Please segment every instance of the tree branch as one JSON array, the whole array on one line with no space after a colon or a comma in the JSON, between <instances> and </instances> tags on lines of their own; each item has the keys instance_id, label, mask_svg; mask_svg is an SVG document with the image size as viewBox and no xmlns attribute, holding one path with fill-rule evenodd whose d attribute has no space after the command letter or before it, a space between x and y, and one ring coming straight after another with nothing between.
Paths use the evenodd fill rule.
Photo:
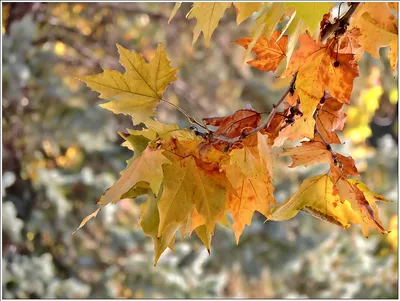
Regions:
<instances>
[{"instance_id":1,"label":"tree branch","mask_svg":"<svg viewBox=\"0 0 400 301\"><path fill-rule=\"evenodd\" d=\"M291 90L293 90L297 76L297 71L293 76L293 77L289 86L285 92L282 96L273 106L273 108L265 121L263 122L257 127L247 132L243 132L241 135L234 138L228 138L224 136L218 135L213 135L212 137L218 140L224 141L233 144L244 139L245 138L259 131L264 128L267 128L270 124L273 118L277 112L277 110L279 106L284 100Z\"/></svg>"},{"instance_id":2,"label":"tree branch","mask_svg":"<svg viewBox=\"0 0 400 301\"><path fill-rule=\"evenodd\" d=\"M344 16L336 20L336 22L328 25L321 34L321 40L324 44L331 34L335 32L339 29L340 29L343 24L349 24L349 21L352 16L356 10L357 8L361 3L357 2L353 2L352 4L351 2L351 6Z\"/></svg>"}]
</instances>

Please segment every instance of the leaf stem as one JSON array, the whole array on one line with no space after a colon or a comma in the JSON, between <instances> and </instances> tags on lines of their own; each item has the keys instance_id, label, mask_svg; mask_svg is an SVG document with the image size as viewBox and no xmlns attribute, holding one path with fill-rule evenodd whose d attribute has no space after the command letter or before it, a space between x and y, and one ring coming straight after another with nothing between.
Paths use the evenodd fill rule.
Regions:
<instances>
[{"instance_id":1,"label":"leaf stem","mask_svg":"<svg viewBox=\"0 0 400 301\"><path fill-rule=\"evenodd\" d=\"M348 24L350 19L356 10L357 8L361 3L359 2L353 2L352 1L351 6L344 16L336 20L335 23L332 23L327 26L321 36L321 39L322 43L325 43L331 34L335 32L344 24Z\"/></svg>"},{"instance_id":2,"label":"leaf stem","mask_svg":"<svg viewBox=\"0 0 400 301\"><path fill-rule=\"evenodd\" d=\"M190 116L187 112L177 105L176 105L169 101L164 99L162 99L160 100L172 106L182 113L188 120L190 123L198 126L202 128L208 132L209 134L210 132L210 130L205 126L198 122L194 117Z\"/></svg>"}]
</instances>

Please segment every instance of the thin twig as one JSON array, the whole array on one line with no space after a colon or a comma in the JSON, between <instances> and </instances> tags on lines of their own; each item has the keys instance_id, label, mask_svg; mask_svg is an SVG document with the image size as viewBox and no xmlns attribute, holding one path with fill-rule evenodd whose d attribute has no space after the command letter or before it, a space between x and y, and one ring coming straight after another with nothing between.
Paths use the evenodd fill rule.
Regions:
<instances>
[{"instance_id":1,"label":"thin twig","mask_svg":"<svg viewBox=\"0 0 400 301\"><path fill-rule=\"evenodd\" d=\"M199 122L193 117L191 116L184 110L180 107L174 104L167 100L163 99L160 100L172 106L182 113L188 120L190 123L198 126L202 128L208 132L209 134L210 132L210 131L207 127L203 125Z\"/></svg>"},{"instance_id":2,"label":"thin twig","mask_svg":"<svg viewBox=\"0 0 400 301\"><path fill-rule=\"evenodd\" d=\"M324 44L331 34L338 30L342 25L343 24L348 24L350 19L356 10L358 8L357 7L362 3L358 2L357 3L353 2L351 6L344 16L339 19L337 19L335 23L329 24L325 29L322 35L321 36L321 40Z\"/></svg>"},{"instance_id":3,"label":"thin twig","mask_svg":"<svg viewBox=\"0 0 400 301\"><path fill-rule=\"evenodd\" d=\"M284 100L291 90L293 90L297 76L297 71L294 75L288 88L282 96L273 106L273 108L270 113L266 120L257 127L247 132L244 132L239 136L233 138L229 138L224 136L218 135L213 135L213 138L233 144L259 131L264 128L268 128L274 116L277 112L279 106Z\"/></svg>"}]
</instances>

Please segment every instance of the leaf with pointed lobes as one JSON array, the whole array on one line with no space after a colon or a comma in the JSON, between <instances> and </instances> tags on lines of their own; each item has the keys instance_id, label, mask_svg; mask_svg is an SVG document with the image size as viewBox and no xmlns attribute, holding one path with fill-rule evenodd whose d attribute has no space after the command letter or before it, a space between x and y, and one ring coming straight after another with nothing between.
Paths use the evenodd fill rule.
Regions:
<instances>
[{"instance_id":1,"label":"leaf with pointed lobes","mask_svg":"<svg viewBox=\"0 0 400 301\"><path fill-rule=\"evenodd\" d=\"M210 233L205 225L198 226L200 227L195 228L196 235L198 236L205 246L206 247L209 254L211 253L211 244L212 234Z\"/></svg>"},{"instance_id":2,"label":"leaf with pointed lobes","mask_svg":"<svg viewBox=\"0 0 400 301\"><path fill-rule=\"evenodd\" d=\"M134 51L130 51L117 44L121 64L125 69L125 74L115 70L104 69L103 73L92 75L79 77L80 80L84 82L94 91L100 93L100 98L110 101L101 105L101 106L117 114L121 114L131 115L132 119L135 124L145 122L148 116L155 116L155 108L162 99L162 95L167 86L178 79L175 76L179 69L170 67L170 62L167 57L163 47L160 43L154 57L148 64L142 56Z\"/></svg>"},{"instance_id":3,"label":"leaf with pointed lobes","mask_svg":"<svg viewBox=\"0 0 400 301\"><path fill-rule=\"evenodd\" d=\"M270 216L270 208L271 204L276 204L273 194L274 188L271 183L272 161L271 151L267 144L263 135L257 132L258 145L251 147L245 147L233 150L230 154L230 159L222 163L222 167L226 172L227 177L236 191L228 193L228 208L232 215L233 219L233 229L237 243L246 225L250 225L255 210L258 211L266 217Z\"/></svg>"},{"instance_id":4,"label":"leaf with pointed lobes","mask_svg":"<svg viewBox=\"0 0 400 301\"><path fill-rule=\"evenodd\" d=\"M314 111L325 91L326 90L341 103L349 104L353 85L354 78L359 76L358 66L355 60L354 54L344 54L336 52L336 40L332 37L325 45L312 39L312 38L307 32L299 37L300 44L299 48L292 57L287 69L282 75L282 77L292 76L297 70L296 89L299 94L302 105L303 111L305 115Z\"/></svg>"},{"instance_id":5,"label":"leaf with pointed lobes","mask_svg":"<svg viewBox=\"0 0 400 301\"><path fill-rule=\"evenodd\" d=\"M279 115L275 115L270 125L266 130L269 136L269 144L275 147L280 147L288 139L293 141L305 138L313 139L314 135L315 121L313 116L297 115L290 124L285 117L281 118ZM289 108L284 114L285 116L289 113Z\"/></svg>"},{"instance_id":6,"label":"leaf with pointed lobes","mask_svg":"<svg viewBox=\"0 0 400 301\"><path fill-rule=\"evenodd\" d=\"M150 188L156 196L158 193L163 180L162 165L171 163L162 153L162 150L154 149L148 146L139 157L128 165L126 169L121 172L121 176L104 194L97 203L105 206L106 204L118 202L121 198L121 196L127 192L139 182L147 182Z\"/></svg>"},{"instance_id":7,"label":"leaf with pointed lobes","mask_svg":"<svg viewBox=\"0 0 400 301\"><path fill-rule=\"evenodd\" d=\"M233 2L234 5L236 9L236 12L237 16L236 21L238 25L251 16L256 12L260 10L264 5L262 2Z\"/></svg>"},{"instance_id":8,"label":"leaf with pointed lobes","mask_svg":"<svg viewBox=\"0 0 400 301\"><path fill-rule=\"evenodd\" d=\"M313 141L302 142L301 146L285 150L285 151L276 156L292 156L293 163L289 167L305 166L306 167L315 164L322 163L326 163L330 164L330 170L332 174L333 179L336 180L340 178L345 178L349 175L353 175L357 176L359 175L357 169L356 169L354 160L350 157L346 157L340 154L334 152L326 145L320 141L311 140Z\"/></svg>"},{"instance_id":9,"label":"leaf with pointed lobes","mask_svg":"<svg viewBox=\"0 0 400 301\"><path fill-rule=\"evenodd\" d=\"M213 33L217 27L220 20L223 16L226 9L227 9L231 6L231 2L195 2L191 10L187 15L188 19L196 18L197 22L195 27L193 31L194 35L192 45L196 42L201 32L203 32L205 44L207 48L210 46L210 40Z\"/></svg>"},{"instance_id":10,"label":"leaf with pointed lobes","mask_svg":"<svg viewBox=\"0 0 400 301\"><path fill-rule=\"evenodd\" d=\"M172 251L174 244L175 238L175 234L178 229L177 225L172 225L166 230L162 236L158 236L158 229L160 220L159 215L157 204L157 200L154 196L149 196L148 200L140 206L141 210L141 215L139 223L143 230L145 234L153 239L155 254L154 265L156 265L161 255L169 246Z\"/></svg>"},{"instance_id":11,"label":"leaf with pointed lobes","mask_svg":"<svg viewBox=\"0 0 400 301\"><path fill-rule=\"evenodd\" d=\"M256 42L260 36L270 37L276 26L281 19L287 9L286 8L283 3L277 2L273 2L267 10L263 10L262 14L261 14L256 18L254 26L252 32L252 37L253 39L246 49L245 57L249 55Z\"/></svg>"},{"instance_id":12,"label":"leaf with pointed lobes","mask_svg":"<svg viewBox=\"0 0 400 301\"><path fill-rule=\"evenodd\" d=\"M163 235L164 231L169 227L176 224L179 228L184 224L188 216L192 214L193 206L195 206L198 213L204 217L206 226L209 232L213 233L217 219L222 213L225 207L226 192L222 182L223 175L219 174L218 171L208 171L197 166L196 161L194 157L187 157L170 165L164 165L164 173L163 192L158 203L160 215L160 224L158 232L159 236Z\"/></svg>"},{"instance_id":13,"label":"leaf with pointed lobes","mask_svg":"<svg viewBox=\"0 0 400 301\"><path fill-rule=\"evenodd\" d=\"M92 213L85 217L80 224L78 228L74 231L73 231L72 235L76 233L75 232L82 228L89 220L96 217L97 215L101 210L104 206L100 206L99 208Z\"/></svg>"},{"instance_id":14,"label":"leaf with pointed lobes","mask_svg":"<svg viewBox=\"0 0 400 301\"><path fill-rule=\"evenodd\" d=\"M342 130L346 121L346 115L343 110L343 104L328 95L326 95L323 100L324 103L320 106L317 117L317 127L320 133L323 137L326 142L332 144L340 144L340 140L335 131L338 130ZM317 135L317 139L320 137Z\"/></svg>"},{"instance_id":15,"label":"leaf with pointed lobes","mask_svg":"<svg viewBox=\"0 0 400 301\"><path fill-rule=\"evenodd\" d=\"M353 210L358 217L358 223L360 223L362 227L362 231L365 237L368 237L369 228L376 229L384 234L388 233L383 227L379 215L379 209L375 201L388 201L384 197L369 190L368 187L357 179L340 179L336 182L334 193L339 196L342 202L349 202Z\"/></svg>"},{"instance_id":16,"label":"leaf with pointed lobes","mask_svg":"<svg viewBox=\"0 0 400 301\"><path fill-rule=\"evenodd\" d=\"M168 24L170 24L170 23L175 16L180 7L182 3L183 2L176 2L172 11L171 12L170 16L168 20Z\"/></svg>"},{"instance_id":17,"label":"leaf with pointed lobes","mask_svg":"<svg viewBox=\"0 0 400 301\"><path fill-rule=\"evenodd\" d=\"M331 179L328 175L320 175L304 180L297 191L285 201L274 208L271 215L270 220L279 221L291 219L301 210L302 210L318 218L333 224L338 225L346 229L349 229L351 223L358 223L358 218L347 201L342 203L339 196L334 194L334 186Z\"/></svg>"},{"instance_id":18,"label":"leaf with pointed lobes","mask_svg":"<svg viewBox=\"0 0 400 301\"><path fill-rule=\"evenodd\" d=\"M380 58L379 49L390 45L393 41L398 39L398 27L397 12L392 11L389 2L367 2L365 3L361 3L354 14L351 20L351 28L359 28L361 34L359 38L359 42L364 50L371 54L374 58Z\"/></svg>"},{"instance_id":19,"label":"leaf with pointed lobes","mask_svg":"<svg viewBox=\"0 0 400 301\"><path fill-rule=\"evenodd\" d=\"M288 40L288 36L284 35L278 40L281 34L281 31L276 31L272 34L271 38L267 37L259 37L251 51L257 56L257 59L246 62L250 65L260 70L265 71L275 71L280 63L286 56L286 49ZM249 45L253 39L250 37L239 39L235 43L247 49Z\"/></svg>"}]
</instances>

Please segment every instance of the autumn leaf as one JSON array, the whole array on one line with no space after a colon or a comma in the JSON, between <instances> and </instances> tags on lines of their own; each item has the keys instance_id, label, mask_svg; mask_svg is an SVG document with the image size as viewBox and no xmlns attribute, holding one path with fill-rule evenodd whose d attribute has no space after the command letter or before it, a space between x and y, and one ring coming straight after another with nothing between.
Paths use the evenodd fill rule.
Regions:
<instances>
[{"instance_id":1,"label":"autumn leaf","mask_svg":"<svg viewBox=\"0 0 400 301\"><path fill-rule=\"evenodd\" d=\"M300 44L300 48L295 52L287 69L282 76L293 75L297 70L296 89L300 97L304 114L306 115L314 110L319 101L324 94L325 89L336 99L340 102L348 104L353 87L353 79L359 75L358 66L354 58L354 54L335 53L335 46L336 44L333 38L328 41L326 45L315 41L311 38L309 34L304 34L299 37Z\"/></svg>"},{"instance_id":2,"label":"autumn leaf","mask_svg":"<svg viewBox=\"0 0 400 301\"><path fill-rule=\"evenodd\" d=\"M187 15L188 19L196 18L197 22L193 32L194 32L193 40L192 45L196 42L201 32L203 32L205 44L207 48L210 46L210 40L212 35L214 31L217 27L220 20L224 14L225 10L231 6L231 2L195 2L191 10Z\"/></svg>"},{"instance_id":3,"label":"autumn leaf","mask_svg":"<svg viewBox=\"0 0 400 301\"><path fill-rule=\"evenodd\" d=\"M170 24L170 23L175 16L180 7L182 3L183 2L176 2L172 11L171 12L170 16L168 20L168 24Z\"/></svg>"},{"instance_id":4,"label":"autumn leaf","mask_svg":"<svg viewBox=\"0 0 400 301\"><path fill-rule=\"evenodd\" d=\"M108 189L98 202L101 205L106 205L112 202L120 201L121 196L138 183L143 181L149 183L149 186L155 195L157 195L164 177L162 171L162 165L170 163L168 159L164 157L161 150L151 148L147 147L144 152L123 171L121 173L121 177L115 182L113 186Z\"/></svg>"},{"instance_id":5,"label":"autumn leaf","mask_svg":"<svg viewBox=\"0 0 400 301\"><path fill-rule=\"evenodd\" d=\"M317 127L324 140L328 143L335 144L340 144L340 140L335 131L343 129L346 119L346 115L343 110L343 104L339 102L332 97L328 96L323 99L323 103L319 109L316 119ZM315 136L318 140L319 135Z\"/></svg>"},{"instance_id":6,"label":"autumn leaf","mask_svg":"<svg viewBox=\"0 0 400 301\"><path fill-rule=\"evenodd\" d=\"M215 134L225 136L229 138L233 138L241 135L242 132L247 130L248 131L258 126L261 120L261 114L253 110L244 109L236 111L234 114L225 117L221 117L203 118L204 124L208 125L217 126L218 128L215 132Z\"/></svg>"},{"instance_id":7,"label":"autumn leaf","mask_svg":"<svg viewBox=\"0 0 400 301\"><path fill-rule=\"evenodd\" d=\"M257 55L257 59L246 62L250 65L260 70L265 71L275 71L281 61L285 58L286 54L286 48L288 40L288 36L283 35L278 42L278 39L282 33L279 31L275 31L270 38L266 37L259 37L251 51ZM235 43L247 49L249 44L254 40L250 37L248 37L235 41Z\"/></svg>"},{"instance_id":8,"label":"autumn leaf","mask_svg":"<svg viewBox=\"0 0 400 301\"><path fill-rule=\"evenodd\" d=\"M286 8L283 3L277 2L273 2L267 10L263 11L263 13L256 18L254 28L251 35L252 39L253 39L251 43L247 46L245 56L249 55L249 54L260 36L270 37L276 26L279 21L284 14L286 10Z\"/></svg>"},{"instance_id":9,"label":"autumn leaf","mask_svg":"<svg viewBox=\"0 0 400 301\"><path fill-rule=\"evenodd\" d=\"M233 138L241 136L242 133L246 133L257 127L261 121L261 114L253 110L247 109L243 109L237 111L231 115L223 117L218 117L204 118L203 121L205 125L209 125L214 126L218 128L208 140L201 145L206 150L210 150L211 145L220 151L224 151L228 144L227 142L214 137L217 135L222 136L228 138ZM243 140L242 143L249 145L257 143L256 136L254 135L250 135Z\"/></svg>"},{"instance_id":10,"label":"autumn leaf","mask_svg":"<svg viewBox=\"0 0 400 301\"><path fill-rule=\"evenodd\" d=\"M211 249L211 244L212 234L209 232L208 231L205 225L198 226L200 227L195 228L196 235L198 236L203 243L207 249L207 250L210 255Z\"/></svg>"},{"instance_id":11,"label":"autumn leaf","mask_svg":"<svg viewBox=\"0 0 400 301\"><path fill-rule=\"evenodd\" d=\"M279 221L291 219L301 210L303 210L319 218L331 223L342 226L346 229L350 228L350 223L355 223L357 219L348 202L341 203L339 197L333 193L333 183L328 175L319 175L314 177L304 180L296 192L286 200L273 209L272 214L269 220Z\"/></svg>"},{"instance_id":12,"label":"autumn leaf","mask_svg":"<svg viewBox=\"0 0 400 301\"><path fill-rule=\"evenodd\" d=\"M285 149L285 151L276 156L291 156L293 163L289 167L305 166L306 167L315 164L322 163L326 163L330 164L330 170L332 174L333 179L336 180L339 178L345 178L349 175L353 175L357 176L359 175L357 169L356 169L354 160L350 157L346 157L342 155L332 151L330 146L325 144L324 142L312 140L314 141L310 141L302 142L301 146L295 147L296 148Z\"/></svg>"},{"instance_id":13,"label":"autumn leaf","mask_svg":"<svg viewBox=\"0 0 400 301\"><path fill-rule=\"evenodd\" d=\"M307 138L312 139L314 136L315 120L312 116L308 116L302 115L304 116L296 116L293 123L287 123L284 118L283 121L282 126L278 133L278 136L275 138L272 146L277 147L282 146L284 142L288 139L292 141L299 140L303 138Z\"/></svg>"},{"instance_id":14,"label":"autumn leaf","mask_svg":"<svg viewBox=\"0 0 400 301\"><path fill-rule=\"evenodd\" d=\"M382 233L387 233L387 231L383 228L382 223L379 217L379 209L375 201L389 201L381 196L372 192L362 183L358 180L350 179L352 180L343 179L339 179L335 186L335 195L339 196L342 202L348 201L351 205L352 208L358 217L358 221L361 225L364 236L368 237L369 228L376 229Z\"/></svg>"},{"instance_id":15,"label":"autumn leaf","mask_svg":"<svg viewBox=\"0 0 400 301\"><path fill-rule=\"evenodd\" d=\"M121 114L131 115L134 123L144 122L150 116L154 116L156 107L162 99L162 95L167 86L178 79L175 76L179 69L169 67L170 63L166 56L163 46L159 43L155 56L148 64L141 55L133 51L130 51L117 44L117 46L120 56L120 61L126 72L122 73L114 70L106 69L101 74L78 77L79 79L86 83L92 90L100 93L100 97L110 101L100 106L110 110L116 114Z\"/></svg>"},{"instance_id":16,"label":"autumn leaf","mask_svg":"<svg viewBox=\"0 0 400 301\"><path fill-rule=\"evenodd\" d=\"M258 11L262 8L264 4L261 2L233 2L234 5L236 9L237 16L236 21L238 25L248 18L254 13Z\"/></svg>"},{"instance_id":17,"label":"autumn leaf","mask_svg":"<svg viewBox=\"0 0 400 301\"><path fill-rule=\"evenodd\" d=\"M353 224L361 224L362 230L365 236L368 237L368 228L376 229L382 233L388 233L381 225L379 217L379 209L375 201L371 196L382 197L369 191L369 188L364 192L356 186L360 185L365 190L365 185L357 180L340 180L342 187L338 188L333 183L331 178L327 175L319 175L312 178L304 180L297 192L273 209L270 219L278 221L291 219L301 210L323 220L343 227L347 229ZM367 194L369 200L365 199Z\"/></svg>"},{"instance_id":18,"label":"autumn leaf","mask_svg":"<svg viewBox=\"0 0 400 301\"><path fill-rule=\"evenodd\" d=\"M285 5L290 8L295 8L296 12L296 17L300 18L304 23L309 31L313 34L318 28L323 15L330 11L333 6L333 2L319 2L309 3L303 2L305 3L295 2L286 2Z\"/></svg>"},{"instance_id":19,"label":"autumn leaf","mask_svg":"<svg viewBox=\"0 0 400 301\"><path fill-rule=\"evenodd\" d=\"M186 218L192 211L194 204L199 214L204 217L207 228L209 232L213 233L217 218L221 213L225 207L224 198L225 200L225 189L213 178L211 173L204 170L198 167L193 157L188 157L169 165L164 165L164 189L158 204L160 215L160 220L159 235L162 235L166 228L175 224L182 226Z\"/></svg>"},{"instance_id":20,"label":"autumn leaf","mask_svg":"<svg viewBox=\"0 0 400 301\"><path fill-rule=\"evenodd\" d=\"M364 50L371 54L374 58L379 58L379 48L389 46L393 43L397 44L398 34L397 18L389 6L388 2L371 2L369 3L361 3L360 6L355 13L352 19L352 28L358 27L361 34L359 38L359 42Z\"/></svg>"},{"instance_id":21,"label":"autumn leaf","mask_svg":"<svg viewBox=\"0 0 400 301\"><path fill-rule=\"evenodd\" d=\"M250 225L254 212L257 211L268 217L270 214L270 206L276 203L273 194L274 188L271 182L272 162L271 151L268 146L263 135L258 132L258 145L251 147L245 147L233 150L229 155L229 161L225 161L222 166L226 173L228 179L235 190L235 193L232 192L228 193L228 208L232 215L233 219L233 228L237 243L246 225Z\"/></svg>"},{"instance_id":22,"label":"autumn leaf","mask_svg":"<svg viewBox=\"0 0 400 301\"><path fill-rule=\"evenodd\" d=\"M160 219L157 204L157 200L154 196L149 196L148 200L140 206L141 210L141 217L139 222L145 234L153 239L155 254L154 265L156 265L161 255L166 249L168 246L172 249L173 247L175 234L177 230L177 225L173 225L166 230L162 236L158 236L158 231Z\"/></svg>"}]
</instances>

